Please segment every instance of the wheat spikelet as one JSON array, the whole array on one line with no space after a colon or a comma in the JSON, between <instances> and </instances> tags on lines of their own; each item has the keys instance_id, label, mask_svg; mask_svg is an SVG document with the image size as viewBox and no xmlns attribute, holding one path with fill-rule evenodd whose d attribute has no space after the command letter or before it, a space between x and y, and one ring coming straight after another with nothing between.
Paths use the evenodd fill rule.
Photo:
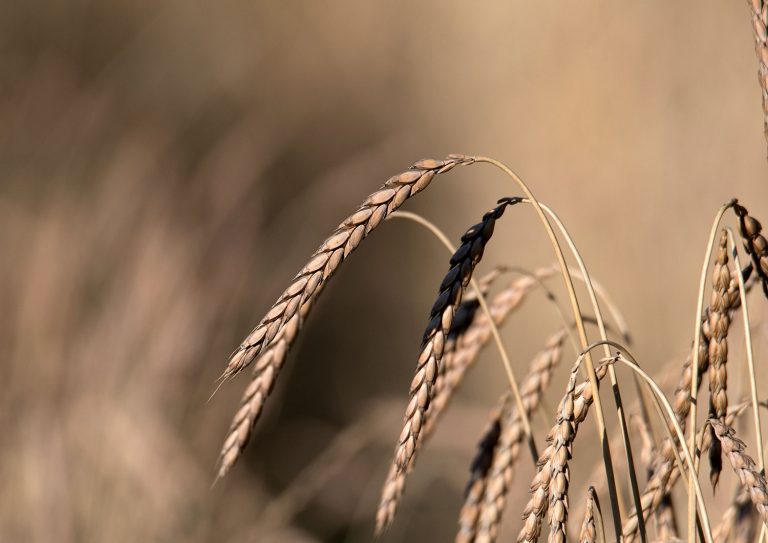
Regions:
<instances>
[{"instance_id":1,"label":"wheat spikelet","mask_svg":"<svg viewBox=\"0 0 768 543\"><path fill-rule=\"evenodd\" d=\"M768 488L765 477L756 467L754 461L746 452L746 445L736 435L735 431L730 424L725 424L713 418L708 421L714 429L714 433L721 444L723 453L725 454L738 477L744 490L748 493L759 515L764 523L768 524Z\"/></svg>"},{"instance_id":2,"label":"wheat spikelet","mask_svg":"<svg viewBox=\"0 0 768 543\"><path fill-rule=\"evenodd\" d=\"M753 266L761 281L764 293L768 298L768 240L760 233L762 229L761 223L756 219L749 215L746 208L734 202L733 208L739 219L739 225L740 233L743 239L745 249L750 256Z\"/></svg>"},{"instance_id":3,"label":"wheat spikelet","mask_svg":"<svg viewBox=\"0 0 768 543\"><path fill-rule=\"evenodd\" d=\"M756 540L759 518L752 504L749 493L741 489L736 495L734 500L722 516L720 522L712 534L717 543L723 543L727 542L736 543L750 543Z\"/></svg>"},{"instance_id":4,"label":"wheat spikelet","mask_svg":"<svg viewBox=\"0 0 768 543\"><path fill-rule=\"evenodd\" d=\"M727 390L727 367L728 351L727 336L730 325L730 312L728 291L731 278L731 274L728 268L727 233L723 231L720 238L716 260L713 270L713 282L710 306L709 317L705 326L705 336L709 337L708 349L709 371L709 406L710 416L724 422L728 407ZM713 489L716 489L722 467L722 461L720 447L718 441L713 441L712 446L709 451L710 473L710 479Z\"/></svg>"},{"instance_id":5,"label":"wheat spikelet","mask_svg":"<svg viewBox=\"0 0 768 543\"><path fill-rule=\"evenodd\" d=\"M758 79L761 89L764 114L764 126L765 136L768 141L768 3L762 0L749 0L752 15L753 31L755 42L755 49L758 60L759 67L758 72Z\"/></svg>"},{"instance_id":6,"label":"wheat spikelet","mask_svg":"<svg viewBox=\"0 0 768 543\"><path fill-rule=\"evenodd\" d=\"M493 460L480 506L477 527L477 541L493 541L496 537L506 501L507 491L514 474L514 465L519 455L525 437L525 433L519 413L513 408L503 421L502 432ZM539 405L543 393L548 386L553 372L559 363L562 355L562 345L566 337L566 330L560 330L548 338L545 347L532 361L528 373L521 383L520 390L526 412L530 416Z\"/></svg>"},{"instance_id":7,"label":"wheat spikelet","mask_svg":"<svg viewBox=\"0 0 768 543\"><path fill-rule=\"evenodd\" d=\"M476 528L479 512L479 504L482 499L487 482L487 477L501 433L501 419L510 409L510 396L507 392L502 395L498 406L493 410L488 424L478 445L478 449L470 468L470 479L465 490L465 500L459 516L459 530L456 537L456 543L470 543L475 540Z\"/></svg>"},{"instance_id":8,"label":"wheat spikelet","mask_svg":"<svg viewBox=\"0 0 768 543\"><path fill-rule=\"evenodd\" d=\"M537 541L541 530L541 524L548 507L552 506L555 510L551 518L552 537L564 537L564 523L567 517L567 511L560 500L567 490L567 463L570 456L570 447L580 424L585 418L594 399L591 384L587 379L578 386L574 387L578 368L575 368L570 377L566 393L561 401L557 423L548 434L549 447L542 453L539 463L539 468L532 482L530 489L531 497L525 507L523 514L523 526L518 535L518 543L526 542L533 543ZM595 369L598 379L603 379L607 371L608 365L604 364ZM550 489L554 497L550 498Z\"/></svg>"},{"instance_id":9,"label":"wheat spikelet","mask_svg":"<svg viewBox=\"0 0 768 543\"><path fill-rule=\"evenodd\" d=\"M435 385L435 395L426 414L426 419L422 431L423 435L422 444L432 433L467 371L473 365L482 349L492 337L491 324L486 314L477 310L477 301L471 293L462 303L454 319L454 326L459 322L459 326L450 332L443 359L444 370L439 373ZM517 309L537 283L534 278L524 276L513 281L489 301L489 311L497 325L502 325L510 313ZM378 536L393 520L405 489L406 472L396 469L393 463L383 486L380 502L376 516L376 532ZM467 322L461 315L467 315L473 306L473 318L466 330L462 331L460 325ZM555 272L551 267L536 272L535 276L540 279L550 276ZM467 303L465 310L460 309Z\"/></svg>"},{"instance_id":10,"label":"wheat spikelet","mask_svg":"<svg viewBox=\"0 0 768 543\"><path fill-rule=\"evenodd\" d=\"M597 534L595 516L595 508L594 489L590 486L587 496L584 516L579 536L579 543L596 543L597 539Z\"/></svg>"},{"instance_id":11,"label":"wheat spikelet","mask_svg":"<svg viewBox=\"0 0 768 543\"><path fill-rule=\"evenodd\" d=\"M460 303L463 292L470 280L474 269L481 259L485 246L492 236L496 220L502 216L506 207L520 202L520 198L505 198L500 200L498 205L483 216L482 221L468 230L462 237L462 243L451 258L450 263L451 267L441 283L438 297L431 310L429 322L425 331L415 374L410 386L410 400L406 411L404 425L397 444L394 461L400 471L405 472L410 467L421 433L426 412L434 394L434 384L441 365L446 340L457 308Z\"/></svg>"},{"instance_id":12,"label":"wheat spikelet","mask_svg":"<svg viewBox=\"0 0 768 543\"><path fill-rule=\"evenodd\" d=\"M256 360L251 381L243 396L240 407L232 422L220 454L219 477L224 476L238 459L250 436L252 427L260 415L288 352L312 306L327 282L363 239L391 213L398 208L409 198L427 187L435 175L448 171L458 165L470 164L473 159L461 156L451 156L445 160L424 159L418 162L409 170L387 180L381 188L369 196L356 212L345 219L312 256L260 323L248 336L231 356L224 374L225 379L235 375Z\"/></svg>"}]
</instances>

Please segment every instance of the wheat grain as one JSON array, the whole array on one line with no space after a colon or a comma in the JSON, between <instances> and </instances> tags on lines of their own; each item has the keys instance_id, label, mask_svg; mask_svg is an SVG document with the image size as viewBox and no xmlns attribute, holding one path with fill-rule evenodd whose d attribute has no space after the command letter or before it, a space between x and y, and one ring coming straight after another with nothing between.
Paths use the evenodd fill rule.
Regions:
<instances>
[{"instance_id":1,"label":"wheat grain","mask_svg":"<svg viewBox=\"0 0 768 543\"><path fill-rule=\"evenodd\" d=\"M369 196L358 210L344 220L331 236L325 240L258 325L239 346L230 358L224 377L232 377L256 360L252 378L241 400L241 405L232 422L220 454L218 477L224 476L238 459L250 436L252 428L261 413L289 350L314 303L328 281L364 238L379 225L392 212L398 208L409 198L426 188L435 175L449 171L458 165L470 164L473 159L460 156L451 156L445 160L424 159L418 162L409 170L387 180L381 188Z\"/></svg>"}]
</instances>

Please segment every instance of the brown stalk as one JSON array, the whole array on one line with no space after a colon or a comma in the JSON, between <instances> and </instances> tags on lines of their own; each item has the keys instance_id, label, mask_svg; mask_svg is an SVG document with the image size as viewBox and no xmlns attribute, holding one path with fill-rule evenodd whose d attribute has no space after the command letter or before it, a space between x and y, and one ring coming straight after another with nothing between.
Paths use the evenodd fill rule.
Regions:
<instances>
[{"instance_id":1,"label":"brown stalk","mask_svg":"<svg viewBox=\"0 0 768 543\"><path fill-rule=\"evenodd\" d=\"M218 477L223 477L236 462L250 437L252 428L259 417L289 350L292 345L313 305L327 282L364 238L392 212L398 208L409 198L426 188L435 175L449 171L458 165L470 164L474 159L464 157L451 157L445 160L424 159L418 162L409 170L387 180L381 188L369 196L358 210L344 220L331 236L324 241L262 320L231 356L223 377L230 378L255 361L252 378L241 400L241 406L232 422L220 454Z\"/></svg>"}]
</instances>

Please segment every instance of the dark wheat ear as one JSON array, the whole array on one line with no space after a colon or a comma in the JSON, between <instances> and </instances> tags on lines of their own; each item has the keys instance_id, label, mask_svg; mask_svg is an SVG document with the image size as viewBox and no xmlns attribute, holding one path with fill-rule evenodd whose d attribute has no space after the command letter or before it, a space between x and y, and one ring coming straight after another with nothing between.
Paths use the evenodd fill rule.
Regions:
<instances>
[{"instance_id":1,"label":"dark wheat ear","mask_svg":"<svg viewBox=\"0 0 768 543\"><path fill-rule=\"evenodd\" d=\"M397 444L394 461L398 472L405 472L409 469L417 447L425 419L425 415L434 394L434 387L441 365L445 346L457 308L461 302L463 291L469 283L475 268L482 258L485 246L492 236L496 220L502 216L507 206L519 203L521 198L502 198L496 207L487 212L479 223L470 228L461 238L462 243L450 259L450 268L440 285L438 297L430 313L430 319L423 336L421 352L418 359L415 375L410 386L410 400L406 411L404 426Z\"/></svg>"},{"instance_id":2,"label":"dark wheat ear","mask_svg":"<svg viewBox=\"0 0 768 543\"><path fill-rule=\"evenodd\" d=\"M453 155L444 160L425 159L418 162L410 169L389 179L376 191L325 240L275 303L267 314L231 356L223 377L228 378L239 373L255 361L253 375L241 401L241 406L232 422L220 455L218 477L224 476L238 459L250 436L252 428L262 411L264 404L285 361L287 354L312 307L328 281L367 235L382 223L384 219L411 197L427 187L435 175L449 171L458 165L472 164L473 158Z\"/></svg>"},{"instance_id":3,"label":"dark wheat ear","mask_svg":"<svg viewBox=\"0 0 768 543\"><path fill-rule=\"evenodd\" d=\"M501 423L503 417L507 416L510 409L510 395L507 391L502 396L498 404L492 412L488 423L478 444L476 454L471 463L470 470L470 479L465 490L465 500L459 516L459 531L455 539L456 543L470 543L475 541L477 523L479 515L479 508L488 480L487 479L499 440L502 428Z\"/></svg>"}]
</instances>

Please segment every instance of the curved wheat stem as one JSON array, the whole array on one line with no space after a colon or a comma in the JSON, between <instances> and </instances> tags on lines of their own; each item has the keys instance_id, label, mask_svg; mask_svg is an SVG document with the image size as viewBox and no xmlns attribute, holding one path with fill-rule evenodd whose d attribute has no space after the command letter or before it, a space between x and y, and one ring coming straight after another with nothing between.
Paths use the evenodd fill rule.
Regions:
<instances>
[{"instance_id":1,"label":"curved wheat stem","mask_svg":"<svg viewBox=\"0 0 768 543\"><path fill-rule=\"evenodd\" d=\"M235 375L256 360L251 381L243 396L240 407L232 422L220 454L218 477L224 476L238 459L251 434L251 429L262 412L264 404L273 387L278 374L294 341L314 303L328 281L364 238L384 220L386 216L398 208L409 198L427 187L436 174L449 171L458 165L471 164L472 158L455 156L444 160L426 159L418 162L409 170L391 178L377 191L370 195L356 212L345 219L331 236L327 238L258 325L231 356L224 374L225 378Z\"/></svg>"}]
</instances>

